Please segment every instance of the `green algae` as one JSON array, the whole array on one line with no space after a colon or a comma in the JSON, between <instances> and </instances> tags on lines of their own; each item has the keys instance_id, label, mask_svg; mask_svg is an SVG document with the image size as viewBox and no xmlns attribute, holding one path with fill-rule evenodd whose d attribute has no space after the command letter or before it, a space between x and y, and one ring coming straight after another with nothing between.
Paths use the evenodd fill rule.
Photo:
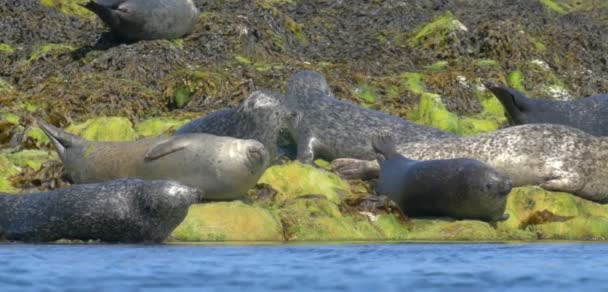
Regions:
<instances>
[{"instance_id":1,"label":"green algae","mask_svg":"<svg viewBox=\"0 0 608 292\"><path fill-rule=\"evenodd\" d=\"M523 74L521 70L516 70L511 72L510 72L508 76L508 85L513 88L523 92L525 92L525 89L523 83Z\"/></svg>"},{"instance_id":2,"label":"green algae","mask_svg":"<svg viewBox=\"0 0 608 292\"><path fill-rule=\"evenodd\" d=\"M59 160L58 156L54 151L50 153L48 151L42 150L29 149L27 150L23 150L16 152L8 152L1 154L14 165L18 167L28 167L35 171L40 170L43 164L48 161L53 160Z\"/></svg>"},{"instance_id":3,"label":"green algae","mask_svg":"<svg viewBox=\"0 0 608 292\"><path fill-rule=\"evenodd\" d=\"M445 40L446 35L454 31L463 30L467 30L465 26L459 21L458 21L450 11L446 11L444 14L434 19L430 22L419 27L414 34L415 35L408 40L409 45L413 47L419 46L428 47L437 41L441 43Z\"/></svg>"},{"instance_id":4,"label":"green algae","mask_svg":"<svg viewBox=\"0 0 608 292\"><path fill-rule=\"evenodd\" d=\"M376 102L377 100L377 95L371 87L367 85L357 86L353 91L354 91L354 95L358 97L364 101L365 103L372 104Z\"/></svg>"},{"instance_id":5,"label":"green algae","mask_svg":"<svg viewBox=\"0 0 608 292\"><path fill-rule=\"evenodd\" d=\"M190 207L187 216L181 224L173 231L172 236L175 240L184 241L280 241L284 240L281 225L271 212L259 207L248 205L238 201L234 202L222 202L194 205Z\"/></svg>"},{"instance_id":6,"label":"green algae","mask_svg":"<svg viewBox=\"0 0 608 292\"><path fill-rule=\"evenodd\" d=\"M32 127L28 129L27 128L25 135L32 140L37 147L40 148L45 145L50 145L51 142L47 135L39 128L37 127Z\"/></svg>"},{"instance_id":7,"label":"green algae","mask_svg":"<svg viewBox=\"0 0 608 292\"><path fill-rule=\"evenodd\" d=\"M30 63L39 59L45 56L50 55L59 54L75 50L75 48L69 45L63 44L58 44L50 43L36 47L32 53L26 63Z\"/></svg>"},{"instance_id":8,"label":"green algae","mask_svg":"<svg viewBox=\"0 0 608 292\"><path fill-rule=\"evenodd\" d=\"M267 169L258 182L271 185L278 193L275 199L278 201L282 201L295 198L299 196L312 194L324 196L330 201L336 204L340 202L340 197L349 193L350 188L348 184L334 174L314 167L309 165L305 165L298 162L291 162L286 164L273 166Z\"/></svg>"},{"instance_id":9,"label":"green algae","mask_svg":"<svg viewBox=\"0 0 608 292\"><path fill-rule=\"evenodd\" d=\"M39 0L43 5L57 9L65 14L89 19L94 18L94 14L88 10L77 4L80 3L87 2L83 0Z\"/></svg>"},{"instance_id":10,"label":"green algae","mask_svg":"<svg viewBox=\"0 0 608 292\"><path fill-rule=\"evenodd\" d=\"M435 219L414 219L409 226L408 232L403 235L402 239L413 240L448 241L493 241L498 239L496 230L486 222L469 220L450 221Z\"/></svg>"},{"instance_id":11,"label":"green algae","mask_svg":"<svg viewBox=\"0 0 608 292\"><path fill-rule=\"evenodd\" d=\"M559 4L552 0L538 0L542 3L548 8L551 10L556 12L560 14L566 14L566 10L559 5Z\"/></svg>"},{"instance_id":12,"label":"green algae","mask_svg":"<svg viewBox=\"0 0 608 292\"><path fill-rule=\"evenodd\" d=\"M147 137L163 135L170 134L174 133L176 129L189 122L189 119L183 120L177 120L169 118L164 118L150 118L143 121L135 125L135 134L139 137Z\"/></svg>"},{"instance_id":13,"label":"green algae","mask_svg":"<svg viewBox=\"0 0 608 292\"><path fill-rule=\"evenodd\" d=\"M449 62L447 61L440 61L436 62L431 65L425 67L426 69L438 71L446 69L449 65Z\"/></svg>"},{"instance_id":14,"label":"green algae","mask_svg":"<svg viewBox=\"0 0 608 292\"><path fill-rule=\"evenodd\" d=\"M20 117L17 115L12 113L6 112L0 112L0 120L5 121L13 125L18 125L19 123Z\"/></svg>"},{"instance_id":15,"label":"green algae","mask_svg":"<svg viewBox=\"0 0 608 292\"><path fill-rule=\"evenodd\" d=\"M19 189L15 188L10 181L10 177L18 174L20 171L12 162L3 155L0 155L0 192L11 193L15 193L19 191Z\"/></svg>"},{"instance_id":16,"label":"green algae","mask_svg":"<svg viewBox=\"0 0 608 292\"><path fill-rule=\"evenodd\" d=\"M12 53L14 52L14 48L10 45L9 44L0 42L0 53Z\"/></svg>"},{"instance_id":17,"label":"green algae","mask_svg":"<svg viewBox=\"0 0 608 292\"><path fill-rule=\"evenodd\" d=\"M136 136L136 133L131 122L127 118L117 117L99 117L101 118L90 119L80 124L73 124L66 128L66 131L91 141L126 141L135 140Z\"/></svg>"}]
</instances>

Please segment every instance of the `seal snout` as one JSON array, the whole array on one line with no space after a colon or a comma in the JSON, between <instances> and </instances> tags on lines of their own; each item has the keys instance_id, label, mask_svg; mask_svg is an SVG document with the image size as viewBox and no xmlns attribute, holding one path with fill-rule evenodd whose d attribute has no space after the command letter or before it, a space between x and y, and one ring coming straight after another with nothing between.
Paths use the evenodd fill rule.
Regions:
<instances>
[{"instance_id":1,"label":"seal snout","mask_svg":"<svg viewBox=\"0 0 608 292\"><path fill-rule=\"evenodd\" d=\"M252 168L261 165L265 165L269 159L269 155L263 144L259 143L261 142L253 141L255 142L247 146L246 152L247 158L249 163Z\"/></svg>"}]
</instances>

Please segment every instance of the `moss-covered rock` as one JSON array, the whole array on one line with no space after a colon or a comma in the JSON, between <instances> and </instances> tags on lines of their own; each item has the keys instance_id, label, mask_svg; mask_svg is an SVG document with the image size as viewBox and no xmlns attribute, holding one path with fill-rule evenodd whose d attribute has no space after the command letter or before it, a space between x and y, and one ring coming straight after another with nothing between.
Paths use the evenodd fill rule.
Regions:
<instances>
[{"instance_id":1,"label":"moss-covered rock","mask_svg":"<svg viewBox=\"0 0 608 292\"><path fill-rule=\"evenodd\" d=\"M151 118L143 121L135 125L135 132L138 137L147 137L163 135L172 134L174 133L176 129L189 122L189 119L183 120L178 120L167 118Z\"/></svg>"},{"instance_id":2,"label":"moss-covered rock","mask_svg":"<svg viewBox=\"0 0 608 292\"><path fill-rule=\"evenodd\" d=\"M66 14L90 19L95 17L93 13L77 4L80 3L87 2L83 0L40 0L43 5L54 8Z\"/></svg>"},{"instance_id":3,"label":"moss-covered rock","mask_svg":"<svg viewBox=\"0 0 608 292\"><path fill-rule=\"evenodd\" d=\"M24 150L13 152L9 151L4 151L0 153L3 156L14 165L20 167L28 167L35 171L40 170L43 164L48 161L53 160L59 160L59 159L55 151L50 152L45 150Z\"/></svg>"},{"instance_id":4,"label":"moss-covered rock","mask_svg":"<svg viewBox=\"0 0 608 292\"><path fill-rule=\"evenodd\" d=\"M125 141L134 140L136 137L136 133L131 122L129 119L120 117L99 117L101 118L90 119L84 122L85 123L71 125L65 129L66 131L79 136L85 139L93 141Z\"/></svg>"},{"instance_id":5,"label":"moss-covered rock","mask_svg":"<svg viewBox=\"0 0 608 292\"><path fill-rule=\"evenodd\" d=\"M282 165L278 165L268 168L258 182L271 185L278 193L274 199L278 201L283 201L295 198L299 196L312 194L324 196L331 202L338 204L343 196L350 193L350 188L348 184L333 173L311 166L302 164L298 162L293 162Z\"/></svg>"},{"instance_id":6,"label":"moss-covered rock","mask_svg":"<svg viewBox=\"0 0 608 292\"><path fill-rule=\"evenodd\" d=\"M13 186L9 178L16 175L21 171L3 155L0 155L0 192L13 193L18 192L18 189Z\"/></svg>"},{"instance_id":7,"label":"moss-covered rock","mask_svg":"<svg viewBox=\"0 0 608 292\"><path fill-rule=\"evenodd\" d=\"M181 224L176 228L172 234L173 239L181 241L278 241L284 240L281 225L275 216L269 211L259 207L248 205L238 202L225 202L202 204L191 206L187 216Z\"/></svg>"},{"instance_id":8,"label":"moss-covered rock","mask_svg":"<svg viewBox=\"0 0 608 292\"><path fill-rule=\"evenodd\" d=\"M412 220L407 233L402 234L402 239L414 240L437 241L490 241L497 240L497 234L495 229L486 222L468 220L454 221L423 219L415 219L417 220Z\"/></svg>"}]
</instances>

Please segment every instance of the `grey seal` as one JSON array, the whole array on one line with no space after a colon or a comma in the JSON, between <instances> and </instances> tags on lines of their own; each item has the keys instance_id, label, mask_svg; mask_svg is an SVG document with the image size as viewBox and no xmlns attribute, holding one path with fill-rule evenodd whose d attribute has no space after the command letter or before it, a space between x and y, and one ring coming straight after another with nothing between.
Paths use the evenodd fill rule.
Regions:
<instances>
[{"instance_id":1,"label":"grey seal","mask_svg":"<svg viewBox=\"0 0 608 292\"><path fill-rule=\"evenodd\" d=\"M378 156L378 162L380 166L380 173L376 191L380 195L385 195L397 203L405 214L412 217L450 217L456 219L471 219L491 222L507 220L508 215L504 214L508 195L512 187L510 178L484 163L473 159L463 158L420 161L409 159L398 153L392 137L384 132L372 137L372 145Z\"/></svg>"},{"instance_id":2,"label":"grey seal","mask_svg":"<svg viewBox=\"0 0 608 292\"><path fill-rule=\"evenodd\" d=\"M39 121L38 123L53 143L64 165L67 176L76 183L95 183L120 178L164 179L173 180L189 186L198 188L204 192L207 199L216 200L227 200L239 198L255 185L267 167L269 160L267 151L259 141L248 140L204 134L193 134L145 139L129 142L94 142L86 140Z\"/></svg>"},{"instance_id":3,"label":"grey seal","mask_svg":"<svg viewBox=\"0 0 608 292\"><path fill-rule=\"evenodd\" d=\"M180 224L187 214L190 205L201 202L203 194L197 189L188 187L172 181L146 181L138 179L123 179L104 183L75 185L47 192L17 195L0 193L0 232L3 238L13 241L45 242L63 239L86 240L99 240L107 242L161 242Z\"/></svg>"},{"instance_id":4,"label":"grey seal","mask_svg":"<svg viewBox=\"0 0 608 292\"><path fill-rule=\"evenodd\" d=\"M414 141L443 139L457 137L457 135L437 129L413 123L406 120L348 102L339 100L332 96L328 95L327 87L320 81L325 79L318 73L309 71L296 73L288 82L289 86L288 93L282 102L288 109L297 114L290 124L290 135L297 145L297 159L304 163L310 164L316 159L321 158L329 161L339 158L375 159L375 154L369 142L372 134L379 132L389 132L393 134L397 145ZM318 80L313 82L309 80Z\"/></svg>"},{"instance_id":5,"label":"grey seal","mask_svg":"<svg viewBox=\"0 0 608 292\"><path fill-rule=\"evenodd\" d=\"M544 123L559 124L574 127L597 136L608 136L608 94L592 96L569 101L562 101L546 99L537 99L529 98L520 91L501 85L488 82L483 83L498 99L503 105L505 109L505 114L510 123L516 125L536 123Z\"/></svg>"},{"instance_id":6,"label":"grey seal","mask_svg":"<svg viewBox=\"0 0 608 292\"><path fill-rule=\"evenodd\" d=\"M182 37L192 32L198 20L199 14L199 10L194 4L192 0L92 0L88 2L80 5L93 12L104 22L110 27L112 33L127 41L149 40L156 39L172 39Z\"/></svg>"},{"instance_id":7,"label":"grey seal","mask_svg":"<svg viewBox=\"0 0 608 292\"><path fill-rule=\"evenodd\" d=\"M412 159L423 160L463 158L475 159L486 163L510 177L514 186L539 185L546 190L568 192L589 200L601 203L608 203L608 138L594 136L583 131L562 125L548 124L527 124L502 129L498 131L471 136L449 139L415 142L397 145L397 152ZM354 178L373 173L377 176L379 171L377 162L352 159L340 159L332 162L332 168L340 174L349 178Z\"/></svg>"},{"instance_id":8,"label":"grey seal","mask_svg":"<svg viewBox=\"0 0 608 292\"><path fill-rule=\"evenodd\" d=\"M206 133L221 136L225 136L243 139L254 139L264 144L272 161L282 154L289 151L289 144L287 131L289 122L292 119L293 113L280 104L280 98L276 98L277 94L261 91L255 91L242 101L239 106L235 108L227 108L214 112L185 124L176 131L175 135L179 135L197 133Z\"/></svg>"}]
</instances>

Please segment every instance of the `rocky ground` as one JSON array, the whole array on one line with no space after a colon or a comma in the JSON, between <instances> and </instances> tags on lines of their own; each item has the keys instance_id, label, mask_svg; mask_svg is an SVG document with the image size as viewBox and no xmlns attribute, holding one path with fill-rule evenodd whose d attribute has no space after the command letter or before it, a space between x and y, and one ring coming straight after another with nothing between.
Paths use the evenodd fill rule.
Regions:
<instances>
[{"instance_id":1,"label":"rocky ground","mask_svg":"<svg viewBox=\"0 0 608 292\"><path fill-rule=\"evenodd\" d=\"M301 1L295 0L195 1L203 13L194 33L183 39L138 42L134 44L116 44L98 19L75 4L79 0L0 0L0 191L15 193L57 188L68 184L61 177L62 166L47 139L32 123L32 117L38 117L94 140L129 140L171 132L190 119L238 103L256 89L284 90L289 76L300 69L312 69L326 75L337 97L414 121L464 135L494 130L507 125L500 103L481 86L482 79L505 83L532 96L569 99L608 92L608 2L603 0L525 0ZM535 187L518 188L511 192L507 212L512 215L508 221L493 225L476 221L453 221L446 219L410 219L390 202L372 196L368 182L341 180L330 172L291 163L270 168L245 202L212 203L192 207L186 221L174 232L173 240L526 240L549 239L608 239L608 208L567 194L547 192Z\"/></svg>"}]
</instances>

